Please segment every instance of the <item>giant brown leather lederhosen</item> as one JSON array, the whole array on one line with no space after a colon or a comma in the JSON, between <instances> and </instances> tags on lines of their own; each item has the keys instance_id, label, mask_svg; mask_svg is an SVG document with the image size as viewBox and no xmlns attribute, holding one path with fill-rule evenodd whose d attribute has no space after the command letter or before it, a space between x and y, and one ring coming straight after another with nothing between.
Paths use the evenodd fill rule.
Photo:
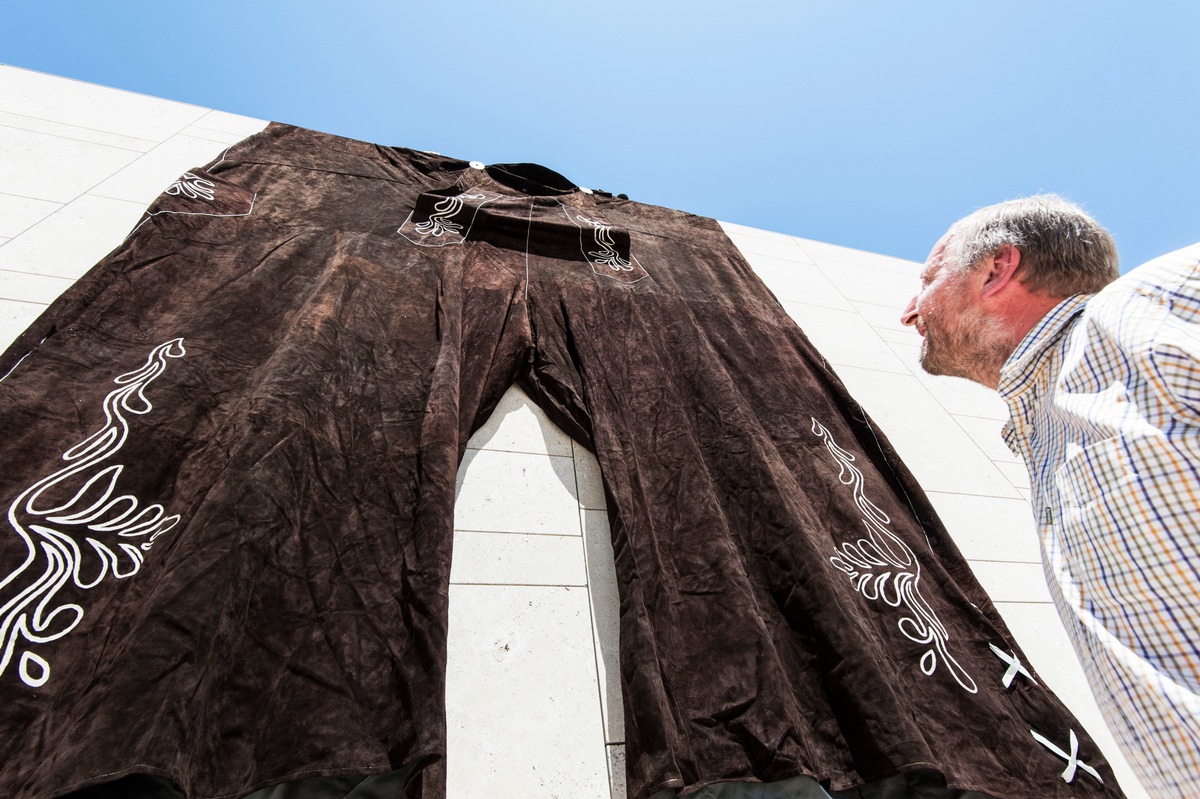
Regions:
<instances>
[{"instance_id":1,"label":"giant brown leather lederhosen","mask_svg":"<svg viewBox=\"0 0 1200 799\"><path fill-rule=\"evenodd\" d=\"M1121 795L1097 747L1054 696L1019 665L1020 651L906 468L713 220L579 189L554 173L524 164L491 167L274 124L169 187L126 241L60 298L0 360L0 501L9 513L1 543L0 795L40 799L127 777L177 785L190 797L239 796L272 783L403 771L410 795L436 799L444 790L447 591L456 472L468 439L515 380L562 429L594 451L604 474L620 593L621 667L630 799L723 781L772 782L807 774L836 791L916 771L995 797L1104 797Z\"/></svg>"}]
</instances>

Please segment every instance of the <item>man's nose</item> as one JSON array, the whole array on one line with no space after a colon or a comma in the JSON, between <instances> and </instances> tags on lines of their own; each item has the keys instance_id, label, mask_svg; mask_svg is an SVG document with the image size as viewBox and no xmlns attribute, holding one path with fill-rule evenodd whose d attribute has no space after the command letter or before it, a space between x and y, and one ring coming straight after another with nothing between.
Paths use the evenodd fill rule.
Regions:
<instances>
[{"instance_id":1,"label":"man's nose","mask_svg":"<svg viewBox=\"0 0 1200 799\"><path fill-rule=\"evenodd\" d=\"M906 326L916 326L918 315L916 308L917 298L915 295L909 302L902 313L900 319L901 323Z\"/></svg>"}]
</instances>

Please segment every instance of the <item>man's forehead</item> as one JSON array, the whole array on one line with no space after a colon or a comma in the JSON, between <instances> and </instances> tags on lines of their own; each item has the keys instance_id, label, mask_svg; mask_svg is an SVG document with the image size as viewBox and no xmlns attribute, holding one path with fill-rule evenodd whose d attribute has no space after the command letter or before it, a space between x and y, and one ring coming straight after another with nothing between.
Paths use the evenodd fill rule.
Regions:
<instances>
[{"instance_id":1,"label":"man's forehead","mask_svg":"<svg viewBox=\"0 0 1200 799\"><path fill-rule=\"evenodd\" d=\"M941 236L932 249L927 261L942 261L954 237L953 228Z\"/></svg>"},{"instance_id":2,"label":"man's forehead","mask_svg":"<svg viewBox=\"0 0 1200 799\"><path fill-rule=\"evenodd\" d=\"M921 272L921 278L927 280L933 277L942 267L945 261L947 248L952 236L949 232L941 237L935 244L926 260L925 264Z\"/></svg>"}]
</instances>

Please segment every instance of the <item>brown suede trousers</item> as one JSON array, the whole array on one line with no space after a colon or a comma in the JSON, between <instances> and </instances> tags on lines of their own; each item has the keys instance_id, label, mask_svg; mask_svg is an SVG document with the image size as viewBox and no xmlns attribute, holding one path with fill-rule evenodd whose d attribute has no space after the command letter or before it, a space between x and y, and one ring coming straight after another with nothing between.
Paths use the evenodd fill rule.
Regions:
<instances>
[{"instance_id":1,"label":"brown suede trousers","mask_svg":"<svg viewBox=\"0 0 1200 799\"><path fill-rule=\"evenodd\" d=\"M40 799L136 773L162 778L192 797L235 797L268 785L307 778L412 770L407 795L437 799L444 790L447 593L457 469L467 441L514 380L570 435L596 452L607 493L620 594L621 659L630 799L724 781L770 782L807 774L838 791L917 770L941 774L949 786L1004 798L1120 796L1113 775L1092 741L1047 688L1010 665L1023 656L908 470L713 220L578 189L554 173L528 165L475 166L453 159L274 125L168 188L125 242L58 300L0 360L0 502L9 515L0 540L0 742L0 796Z\"/></svg>"}]
</instances>

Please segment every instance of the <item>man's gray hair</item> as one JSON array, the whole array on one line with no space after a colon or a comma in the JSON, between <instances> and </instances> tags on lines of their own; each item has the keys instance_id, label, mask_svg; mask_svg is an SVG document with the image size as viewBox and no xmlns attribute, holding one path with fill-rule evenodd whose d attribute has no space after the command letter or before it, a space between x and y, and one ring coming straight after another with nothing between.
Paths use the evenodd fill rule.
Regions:
<instances>
[{"instance_id":1,"label":"man's gray hair","mask_svg":"<svg viewBox=\"0 0 1200 799\"><path fill-rule=\"evenodd\" d=\"M1098 291L1118 276L1118 256L1114 240L1102 226L1076 205L1056 195L1044 194L1005 202L983 208L960 220L951 227L947 255L957 269L973 268L981 259L994 255L1006 244L1017 247L1021 255L1018 279L1031 290L1061 297Z\"/></svg>"}]
</instances>

